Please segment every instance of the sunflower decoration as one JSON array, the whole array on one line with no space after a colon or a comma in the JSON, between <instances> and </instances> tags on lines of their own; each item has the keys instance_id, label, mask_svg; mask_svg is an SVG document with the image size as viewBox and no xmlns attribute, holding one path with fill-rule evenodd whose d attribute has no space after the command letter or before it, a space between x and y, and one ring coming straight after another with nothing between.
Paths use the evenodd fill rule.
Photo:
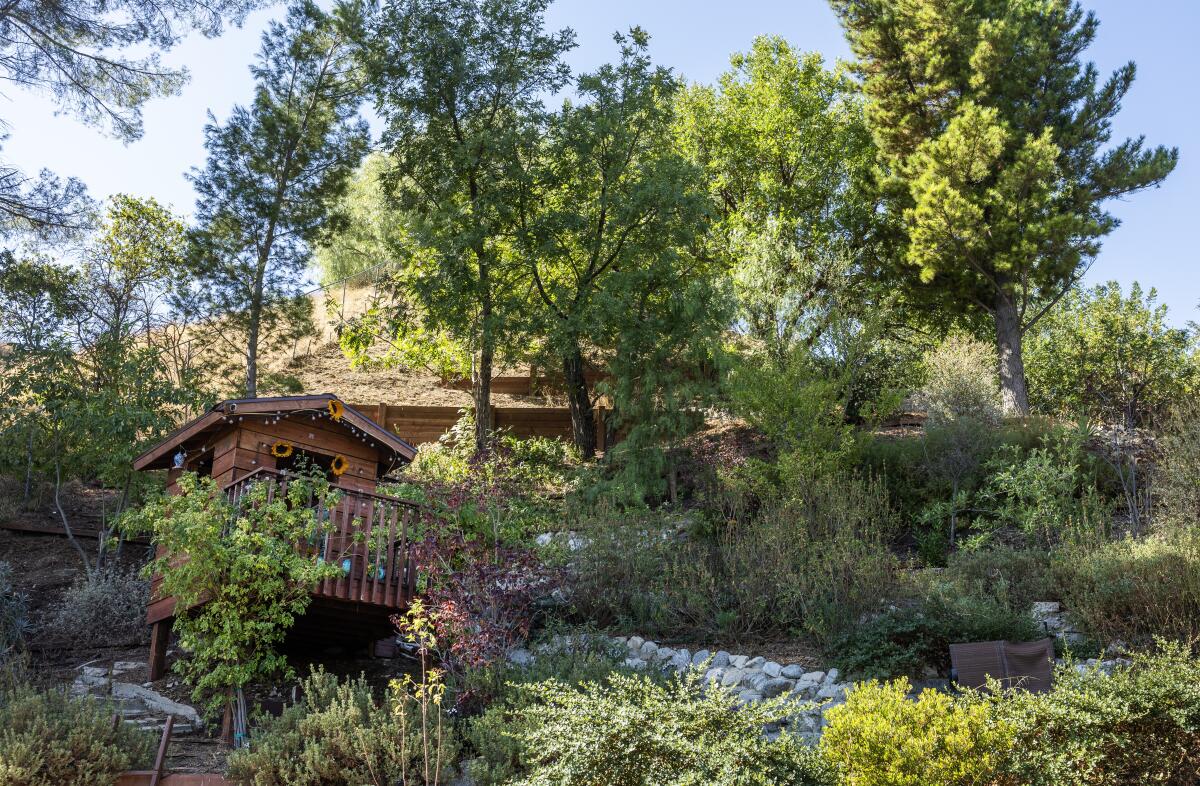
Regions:
<instances>
[{"instance_id":1,"label":"sunflower decoration","mask_svg":"<svg viewBox=\"0 0 1200 786\"><path fill-rule=\"evenodd\" d=\"M294 446L289 442L283 440L279 440L274 443L271 448L271 455L277 458L285 458L291 456L294 450Z\"/></svg>"},{"instance_id":2,"label":"sunflower decoration","mask_svg":"<svg viewBox=\"0 0 1200 786\"><path fill-rule=\"evenodd\" d=\"M344 474L349 467L349 462L345 457L339 454L335 456L331 464L330 470L334 476L340 476Z\"/></svg>"},{"instance_id":3,"label":"sunflower decoration","mask_svg":"<svg viewBox=\"0 0 1200 786\"><path fill-rule=\"evenodd\" d=\"M331 418L335 421L340 421L344 413L344 406L341 401L334 399L330 399L327 406Z\"/></svg>"}]
</instances>

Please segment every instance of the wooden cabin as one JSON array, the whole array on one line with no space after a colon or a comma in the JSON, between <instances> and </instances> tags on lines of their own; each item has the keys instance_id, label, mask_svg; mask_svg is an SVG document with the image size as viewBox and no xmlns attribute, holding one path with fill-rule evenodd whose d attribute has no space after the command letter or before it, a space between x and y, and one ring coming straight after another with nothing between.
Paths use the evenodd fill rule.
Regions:
<instances>
[{"instance_id":1,"label":"wooden cabin","mask_svg":"<svg viewBox=\"0 0 1200 786\"><path fill-rule=\"evenodd\" d=\"M408 557L408 527L417 507L408 502L374 493L379 482L407 464L417 454L414 447L332 394L231 400L216 404L211 410L183 426L133 461L135 470L167 470L168 491L176 494L178 477L186 471L213 477L236 504L251 484L263 482L282 492L293 469L306 465L322 467L343 494L336 508L319 512L334 525L314 556L342 566L342 575L320 583L304 616L298 620L289 636L311 644L369 644L391 631L390 617L405 607L414 590L415 575ZM176 599L157 594L157 579L153 580L147 618L152 630L149 662L152 680L163 675ZM356 530L366 535L356 543L351 533Z\"/></svg>"}]
</instances>

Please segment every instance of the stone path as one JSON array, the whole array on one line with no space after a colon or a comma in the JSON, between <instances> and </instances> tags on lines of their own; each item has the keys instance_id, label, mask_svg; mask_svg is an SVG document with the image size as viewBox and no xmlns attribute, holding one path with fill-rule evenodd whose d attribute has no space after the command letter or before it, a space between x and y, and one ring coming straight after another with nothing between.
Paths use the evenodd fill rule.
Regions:
<instances>
[{"instance_id":1,"label":"stone path","mask_svg":"<svg viewBox=\"0 0 1200 786\"><path fill-rule=\"evenodd\" d=\"M168 716L175 716L172 737L190 734L203 727L203 721L195 708L175 701L153 690L150 683L139 684L121 680L122 676L139 669L143 664L126 661L117 661L110 666L92 665L86 664L78 668L78 674L71 686L71 694L80 697L91 697L111 701L126 723L142 730L161 735Z\"/></svg>"}]
</instances>

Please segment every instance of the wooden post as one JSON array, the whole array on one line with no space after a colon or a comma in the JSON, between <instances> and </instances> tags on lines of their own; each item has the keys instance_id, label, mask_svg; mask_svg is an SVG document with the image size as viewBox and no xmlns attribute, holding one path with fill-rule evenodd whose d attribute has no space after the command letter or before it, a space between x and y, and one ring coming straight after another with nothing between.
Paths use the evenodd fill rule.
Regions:
<instances>
[{"instance_id":1,"label":"wooden post","mask_svg":"<svg viewBox=\"0 0 1200 786\"><path fill-rule=\"evenodd\" d=\"M149 660L149 679L154 682L164 676L166 667L166 657L173 621L172 616L154 623L152 627Z\"/></svg>"},{"instance_id":2,"label":"wooden post","mask_svg":"<svg viewBox=\"0 0 1200 786\"><path fill-rule=\"evenodd\" d=\"M154 763L152 774L150 781L150 786L158 786L164 770L166 754L170 741L174 723L174 715L168 715L166 719L160 743Z\"/></svg>"},{"instance_id":3,"label":"wooden post","mask_svg":"<svg viewBox=\"0 0 1200 786\"><path fill-rule=\"evenodd\" d=\"M379 402L377 409L376 422L387 431L388 429L387 421L388 411L388 404L384 402Z\"/></svg>"}]
</instances>

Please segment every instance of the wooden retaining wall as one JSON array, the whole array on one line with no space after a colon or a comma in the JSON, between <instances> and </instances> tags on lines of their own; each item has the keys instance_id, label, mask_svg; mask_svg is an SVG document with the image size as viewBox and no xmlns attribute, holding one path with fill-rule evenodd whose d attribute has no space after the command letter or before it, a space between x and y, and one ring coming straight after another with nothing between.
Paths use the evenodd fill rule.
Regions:
<instances>
[{"instance_id":1,"label":"wooden retaining wall","mask_svg":"<svg viewBox=\"0 0 1200 786\"><path fill-rule=\"evenodd\" d=\"M460 417L460 408L447 406L416 406L379 404L353 404L354 407L413 445L436 441L453 427ZM558 437L570 440L572 435L570 411L563 407L492 407L493 428L509 430L516 437ZM606 449L606 426L609 410L598 406L594 411L597 450Z\"/></svg>"}]
</instances>

